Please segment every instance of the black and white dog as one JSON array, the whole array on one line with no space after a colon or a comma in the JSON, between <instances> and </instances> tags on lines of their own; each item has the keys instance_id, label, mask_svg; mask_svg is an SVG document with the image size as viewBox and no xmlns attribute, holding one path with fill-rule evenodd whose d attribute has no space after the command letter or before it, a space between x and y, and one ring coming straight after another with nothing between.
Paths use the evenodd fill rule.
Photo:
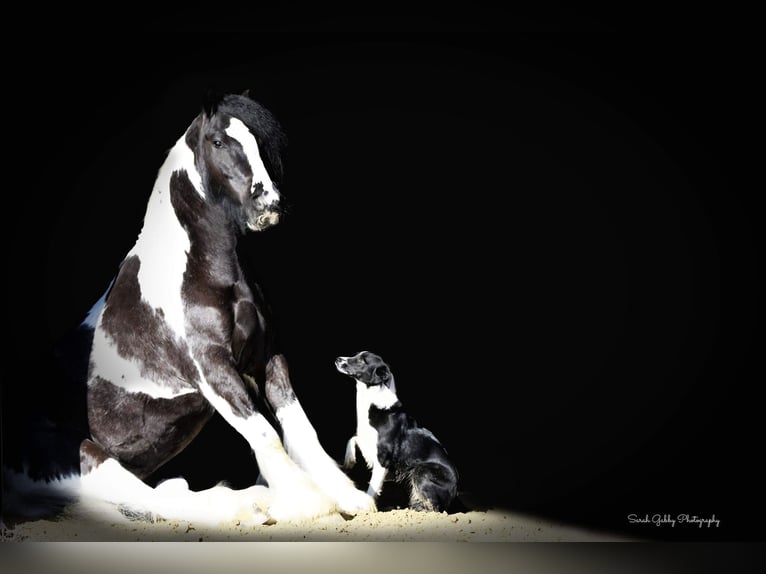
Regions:
<instances>
[{"instance_id":1,"label":"black and white dog","mask_svg":"<svg viewBox=\"0 0 766 574\"><path fill-rule=\"evenodd\" d=\"M409 490L409 504L411 508L424 511L444 511L448 510L457 493L458 473L440 442L429 430L418 425L417 421L405 412L397 396L392 371L379 355L363 351L352 357L338 357L335 362L338 371L356 380L356 392L357 429L355 434L347 443L344 466L351 469L356 463L356 447L358 447L372 472L367 493L372 496L378 496L388 473L393 471L395 480L405 484Z\"/></svg>"},{"instance_id":2,"label":"black and white dog","mask_svg":"<svg viewBox=\"0 0 766 574\"><path fill-rule=\"evenodd\" d=\"M169 151L149 197L142 230L104 296L93 307L79 329L88 340L87 411L89 436L80 446L80 470L75 476L45 482L48 489L58 484L99 510L119 508L123 515L214 523L233 521L252 523L306 518L339 511L351 514L376 509L373 498L357 488L324 449L292 388L285 358L276 348L262 292L244 276L236 249L238 237L247 231L261 231L279 222L281 211L277 182L281 172L280 150L286 139L273 114L245 95L228 95L210 100ZM194 493L183 479L172 479L152 488L143 480L188 446L216 410L248 442L256 458L263 483L239 491L222 486ZM263 413L271 411L283 437Z\"/></svg>"}]
</instances>

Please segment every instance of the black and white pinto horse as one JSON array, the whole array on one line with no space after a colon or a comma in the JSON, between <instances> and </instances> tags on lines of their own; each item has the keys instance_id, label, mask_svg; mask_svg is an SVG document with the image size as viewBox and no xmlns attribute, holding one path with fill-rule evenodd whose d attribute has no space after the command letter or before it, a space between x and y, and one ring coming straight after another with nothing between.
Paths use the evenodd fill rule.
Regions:
<instances>
[{"instance_id":1,"label":"black and white pinto horse","mask_svg":"<svg viewBox=\"0 0 766 574\"><path fill-rule=\"evenodd\" d=\"M76 492L79 503L95 512L142 518L184 520L213 524L238 521L243 524L308 518L335 512L351 514L375 510L374 500L356 486L324 450L291 385L284 356L277 352L260 290L246 281L235 248L239 236L248 230L261 231L280 221L280 195L275 183L281 174L280 150L284 142L283 132L271 113L246 95L227 95L207 103L166 156L149 199L142 230L104 296L94 305L81 326L92 337L87 378L87 409L90 437L82 442ZM236 490L220 485L204 491L191 491L183 478L171 479L152 488L143 480L189 445L216 410L247 441L254 452L262 480L247 489ZM282 437L264 414L264 400L281 428Z\"/></svg>"}]
</instances>

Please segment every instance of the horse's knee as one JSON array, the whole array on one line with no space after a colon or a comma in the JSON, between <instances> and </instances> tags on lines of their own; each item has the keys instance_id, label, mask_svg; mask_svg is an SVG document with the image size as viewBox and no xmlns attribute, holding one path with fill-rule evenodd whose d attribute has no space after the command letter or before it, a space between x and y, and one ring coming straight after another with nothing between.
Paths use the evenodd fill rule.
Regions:
<instances>
[{"instance_id":1,"label":"horse's knee","mask_svg":"<svg viewBox=\"0 0 766 574\"><path fill-rule=\"evenodd\" d=\"M291 384L286 360L282 354L272 356L268 362L266 368L266 379L265 390L266 398L275 411L296 401L296 397Z\"/></svg>"}]
</instances>

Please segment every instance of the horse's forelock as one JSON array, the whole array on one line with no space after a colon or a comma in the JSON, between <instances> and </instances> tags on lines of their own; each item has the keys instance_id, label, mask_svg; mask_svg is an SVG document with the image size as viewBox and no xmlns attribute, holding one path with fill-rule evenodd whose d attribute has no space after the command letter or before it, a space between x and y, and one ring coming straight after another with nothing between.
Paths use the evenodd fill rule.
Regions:
<instances>
[{"instance_id":1,"label":"horse's forelock","mask_svg":"<svg viewBox=\"0 0 766 574\"><path fill-rule=\"evenodd\" d=\"M255 136L265 166L274 181L280 182L283 174L282 153L287 144L287 137L280 124L270 111L249 97L248 91L241 95L228 94L224 95L212 91L208 91L203 101L203 111L200 120L211 119L218 112L227 114L242 121ZM192 145L191 138L187 137L187 141Z\"/></svg>"},{"instance_id":2,"label":"horse's forelock","mask_svg":"<svg viewBox=\"0 0 766 574\"><path fill-rule=\"evenodd\" d=\"M217 111L224 97L224 94L212 90L208 90L203 99L202 106L204 115L209 118L213 116Z\"/></svg>"},{"instance_id":3,"label":"horse's forelock","mask_svg":"<svg viewBox=\"0 0 766 574\"><path fill-rule=\"evenodd\" d=\"M287 137L278 121L270 111L245 95L226 95L218 102L216 110L230 115L242 121L255 136L266 166L273 178L278 182L282 177L282 152L287 144Z\"/></svg>"}]
</instances>

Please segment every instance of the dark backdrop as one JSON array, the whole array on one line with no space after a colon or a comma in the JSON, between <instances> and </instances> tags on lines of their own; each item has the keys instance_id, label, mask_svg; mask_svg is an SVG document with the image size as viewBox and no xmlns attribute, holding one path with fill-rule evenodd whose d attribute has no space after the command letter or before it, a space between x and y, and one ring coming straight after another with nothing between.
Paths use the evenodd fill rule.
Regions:
<instances>
[{"instance_id":1,"label":"dark backdrop","mask_svg":"<svg viewBox=\"0 0 766 574\"><path fill-rule=\"evenodd\" d=\"M3 425L6 430L28 415L49 383L46 371L51 343L79 321L102 293L140 230L145 204L164 155L197 114L206 89L240 92L247 88L283 122L289 141L283 190L291 212L276 229L241 240L243 255L274 310L296 390L329 453L339 459L354 428L354 387L333 369L334 357L368 348L391 364L403 404L441 439L460 468L462 489L470 503L525 511L642 536L701 539L762 540L763 472L757 468L760 405L753 399L757 272L755 191L749 168L756 156L746 144L752 104L744 42L713 43L663 34L597 39L568 28L566 19L518 20L506 29L475 17L468 26L474 33L293 34L209 16L218 33L185 32L185 23L134 28L130 34L59 34L42 60L19 68L15 96L19 103L4 110L17 126L7 142L17 156L5 194L19 200L6 214L8 352L4 377ZM254 464L244 441L215 418L195 443L164 472L188 471L199 488L223 479L242 486L253 480ZM721 519L718 529L656 529L629 525L629 514L686 513ZM298 18L298 29L332 21L325 13Z\"/></svg>"}]
</instances>

